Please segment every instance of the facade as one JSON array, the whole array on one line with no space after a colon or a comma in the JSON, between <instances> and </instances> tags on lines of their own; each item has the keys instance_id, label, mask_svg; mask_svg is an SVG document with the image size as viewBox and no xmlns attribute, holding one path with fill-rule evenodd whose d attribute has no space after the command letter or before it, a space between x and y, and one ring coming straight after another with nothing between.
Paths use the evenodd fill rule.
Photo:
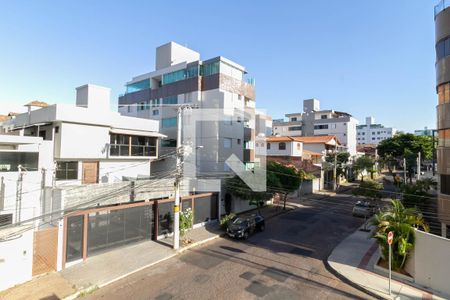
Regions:
<instances>
[{"instance_id":1,"label":"facade","mask_svg":"<svg viewBox=\"0 0 450 300\"><path fill-rule=\"evenodd\" d=\"M438 214L442 227L442 236L449 237L450 213L450 9L448 9L445 1L441 1L435 8L435 18L436 62L436 90L438 95L437 116L438 148L437 146L437 172L439 176L440 189L438 196Z\"/></svg>"},{"instance_id":2,"label":"facade","mask_svg":"<svg viewBox=\"0 0 450 300\"><path fill-rule=\"evenodd\" d=\"M303 112L286 114L288 121L273 121L273 135L290 136L319 136L334 135L348 151L351 155L356 155L356 151L357 137L356 128L358 121L349 114L344 112L340 112L332 110L321 110L319 100L315 99L308 99L303 101Z\"/></svg>"},{"instance_id":3,"label":"facade","mask_svg":"<svg viewBox=\"0 0 450 300\"><path fill-rule=\"evenodd\" d=\"M414 133L415 135L424 136L432 136L433 134L434 129L429 129L428 127L424 127L424 129L415 130Z\"/></svg>"},{"instance_id":4,"label":"facade","mask_svg":"<svg viewBox=\"0 0 450 300\"><path fill-rule=\"evenodd\" d=\"M267 137L272 135L272 130L273 122L272 117L260 111L256 110L255 115L255 135L258 136L262 136L262 135Z\"/></svg>"},{"instance_id":5,"label":"facade","mask_svg":"<svg viewBox=\"0 0 450 300\"><path fill-rule=\"evenodd\" d=\"M380 124L376 124L374 117L366 117L366 124L361 125L357 125L356 130L357 128L357 145L376 145L383 140L391 138L396 134L397 130L394 128L387 128Z\"/></svg>"},{"instance_id":6,"label":"facade","mask_svg":"<svg viewBox=\"0 0 450 300\"><path fill-rule=\"evenodd\" d=\"M127 92L119 98L119 111L122 115L155 120L160 123L160 132L168 137L161 142L161 153L172 151L176 145L177 129L177 107L182 105L202 109L215 109L222 110L228 121L204 121L197 125L196 145L200 145L202 149L195 149L198 163L197 171L204 173L212 173L229 172L228 166L224 162L231 154L235 154L240 160L249 163L254 162L254 149L255 127L254 119L255 97L255 88L251 81L245 81L244 76L246 72L244 67L221 56L206 60L200 60L200 54L192 50L175 43L171 42L156 48L156 71L137 76L126 84ZM175 165L173 161L164 161L159 164L166 164L162 167L154 166L163 170ZM238 112L250 112L250 117L241 117Z\"/></svg>"}]
</instances>

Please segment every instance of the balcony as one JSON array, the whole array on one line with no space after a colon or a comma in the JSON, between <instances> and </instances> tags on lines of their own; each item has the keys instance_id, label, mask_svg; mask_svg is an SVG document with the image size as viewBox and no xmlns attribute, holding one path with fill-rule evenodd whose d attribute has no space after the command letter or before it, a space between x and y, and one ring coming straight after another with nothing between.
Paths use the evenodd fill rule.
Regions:
<instances>
[{"instance_id":1,"label":"balcony","mask_svg":"<svg viewBox=\"0 0 450 300\"><path fill-rule=\"evenodd\" d=\"M157 157L157 146L140 145L118 144L109 144L109 156L112 157Z\"/></svg>"},{"instance_id":2,"label":"balcony","mask_svg":"<svg viewBox=\"0 0 450 300\"><path fill-rule=\"evenodd\" d=\"M436 17L440 12L444 10L450 6L450 0L441 0L434 8L434 15L435 19Z\"/></svg>"}]
</instances>

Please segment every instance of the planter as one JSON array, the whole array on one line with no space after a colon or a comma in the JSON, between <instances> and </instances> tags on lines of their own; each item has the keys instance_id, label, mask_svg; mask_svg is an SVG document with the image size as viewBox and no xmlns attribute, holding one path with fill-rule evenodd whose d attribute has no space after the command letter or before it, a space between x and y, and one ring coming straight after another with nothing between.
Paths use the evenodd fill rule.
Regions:
<instances>
[{"instance_id":1,"label":"planter","mask_svg":"<svg viewBox=\"0 0 450 300\"><path fill-rule=\"evenodd\" d=\"M389 276L388 263L385 261L380 257L374 265L374 269L380 273L386 276ZM409 275L406 271L403 271L403 273L400 273L392 270L392 277L400 281L412 283L414 283L414 278Z\"/></svg>"}]
</instances>

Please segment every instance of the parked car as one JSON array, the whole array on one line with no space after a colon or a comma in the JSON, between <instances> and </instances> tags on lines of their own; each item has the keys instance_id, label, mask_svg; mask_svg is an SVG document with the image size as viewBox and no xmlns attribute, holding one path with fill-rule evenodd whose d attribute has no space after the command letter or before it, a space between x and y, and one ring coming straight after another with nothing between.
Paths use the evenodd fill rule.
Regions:
<instances>
[{"instance_id":1,"label":"parked car","mask_svg":"<svg viewBox=\"0 0 450 300\"><path fill-rule=\"evenodd\" d=\"M357 201L353 208L352 212L353 216L366 217L366 218L370 217L377 212L377 207L369 202Z\"/></svg>"},{"instance_id":2,"label":"parked car","mask_svg":"<svg viewBox=\"0 0 450 300\"><path fill-rule=\"evenodd\" d=\"M264 231L265 227L265 221L263 216L259 215L250 215L252 216L241 217L237 217L229 221L227 225L227 235L233 238L238 238L247 239L250 235L256 231Z\"/></svg>"}]
</instances>

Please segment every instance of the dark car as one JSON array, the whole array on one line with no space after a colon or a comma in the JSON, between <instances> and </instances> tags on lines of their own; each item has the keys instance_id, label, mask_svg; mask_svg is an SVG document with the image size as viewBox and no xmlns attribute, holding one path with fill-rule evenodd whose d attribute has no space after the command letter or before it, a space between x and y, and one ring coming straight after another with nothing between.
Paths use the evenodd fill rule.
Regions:
<instances>
[{"instance_id":1,"label":"dark car","mask_svg":"<svg viewBox=\"0 0 450 300\"><path fill-rule=\"evenodd\" d=\"M265 222L264 218L260 215L253 215L245 217L237 217L229 221L227 225L227 232L228 236L235 238L239 238L246 239L248 238L250 234L254 233L256 231L264 231L265 227Z\"/></svg>"},{"instance_id":2,"label":"dark car","mask_svg":"<svg viewBox=\"0 0 450 300\"><path fill-rule=\"evenodd\" d=\"M377 212L377 207L369 202L358 201L354 206L352 212L353 216L363 217L368 218L370 217Z\"/></svg>"}]
</instances>

